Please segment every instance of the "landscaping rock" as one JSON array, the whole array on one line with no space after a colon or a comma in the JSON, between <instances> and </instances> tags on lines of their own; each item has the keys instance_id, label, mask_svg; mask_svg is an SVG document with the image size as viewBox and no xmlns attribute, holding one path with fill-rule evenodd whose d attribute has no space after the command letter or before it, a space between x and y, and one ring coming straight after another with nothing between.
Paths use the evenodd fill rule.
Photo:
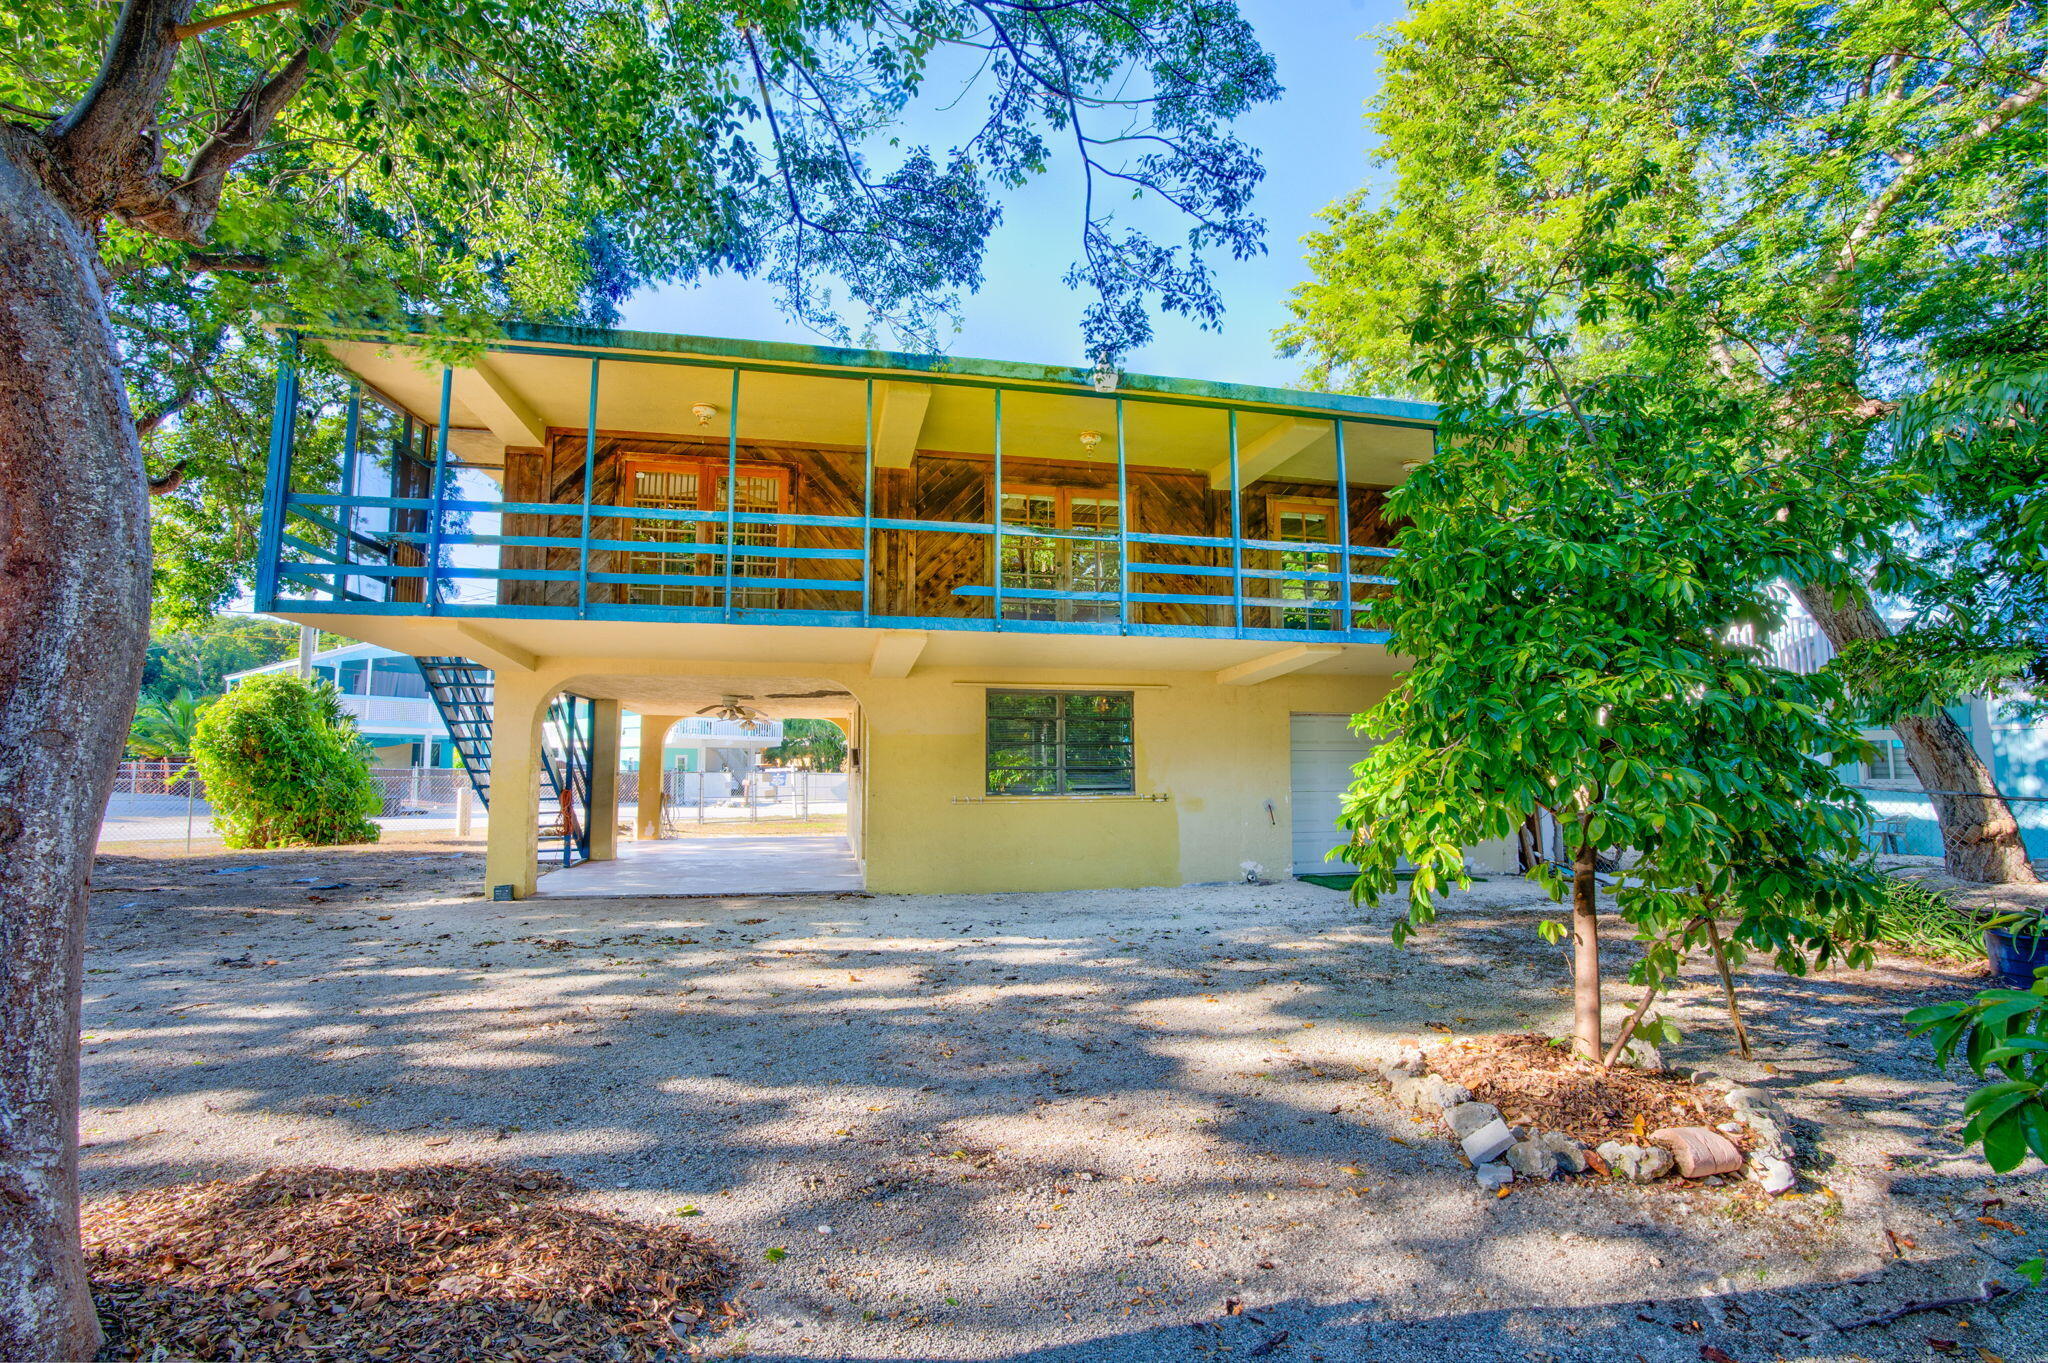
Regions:
<instances>
[{"instance_id":1,"label":"landscaping rock","mask_svg":"<svg viewBox=\"0 0 2048 1363\"><path fill-rule=\"evenodd\" d=\"M1638 1039L1627 1042L1618 1058L1618 1062L1649 1074L1660 1074L1665 1072L1666 1067L1661 1053L1654 1045Z\"/></svg>"},{"instance_id":2,"label":"landscaping rock","mask_svg":"<svg viewBox=\"0 0 2048 1363\"><path fill-rule=\"evenodd\" d=\"M1511 1183L1515 1176L1514 1171L1502 1163L1486 1163L1475 1166L1475 1177L1481 1189L1490 1192L1495 1192Z\"/></svg>"},{"instance_id":3,"label":"landscaping rock","mask_svg":"<svg viewBox=\"0 0 2048 1363\"><path fill-rule=\"evenodd\" d=\"M1436 1076L1426 1074L1418 1076L1398 1076L1390 1081L1390 1088L1395 1099L1411 1109L1440 1112L1466 1102L1471 1096L1467 1089L1447 1082Z\"/></svg>"},{"instance_id":4,"label":"landscaping rock","mask_svg":"<svg viewBox=\"0 0 2048 1363\"><path fill-rule=\"evenodd\" d=\"M1704 1178L1712 1175L1734 1172L1742 1168L1742 1153L1725 1135L1706 1127L1689 1126L1676 1128L1663 1128L1651 1133L1650 1139L1671 1151L1680 1176L1689 1179Z\"/></svg>"},{"instance_id":5,"label":"landscaping rock","mask_svg":"<svg viewBox=\"0 0 2048 1363\"><path fill-rule=\"evenodd\" d=\"M1793 1149L1789 1135L1790 1119L1776 1101L1761 1090L1753 1088L1739 1088L1729 1091L1727 1102L1736 1116L1754 1135L1763 1153L1771 1155L1790 1165L1793 1160Z\"/></svg>"},{"instance_id":6,"label":"landscaping rock","mask_svg":"<svg viewBox=\"0 0 2048 1363\"><path fill-rule=\"evenodd\" d=\"M1645 1147L1610 1141L1597 1146L1597 1152L1614 1176L1638 1183L1652 1182L1670 1172L1674 1163L1672 1154L1660 1146Z\"/></svg>"},{"instance_id":7,"label":"landscaping rock","mask_svg":"<svg viewBox=\"0 0 2048 1363\"><path fill-rule=\"evenodd\" d=\"M1501 1113L1494 1105L1480 1102L1464 1102L1447 1109L1444 1116L1456 1140L1461 1141L1490 1122L1501 1120Z\"/></svg>"},{"instance_id":8,"label":"landscaping rock","mask_svg":"<svg viewBox=\"0 0 2048 1363\"><path fill-rule=\"evenodd\" d=\"M1475 1167L1497 1160L1515 1145L1514 1138L1505 1123L1497 1117L1461 1140L1461 1148Z\"/></svg>"},{"instance_id":9,"label":"landscaping rock","mask_svg":"<svg viewBox=\"0 0 2048 1363\"><path fill-rule=\"evenodd\" d=\"M1797 1184L1796 1171L1790 1161L1773 1154L1760 1153L1749 1158L1745 1172L1751 1180L1757 1182L1766 1193L1775 1196L1792 1190Z\"/></svg>"},{"instance_id":10,"label":"landscaping rock","mask_svg":"<svg viewBox=\"0 0 2048 1363\"><path fill-rule=\"evenodd\" d=\"M1426 1063L1419 1048L1405 1047L1392 1056L1377 1061L1374 1067L1381 1078L1389 1084L1402 1077L1413 1078L1425 1073Z\"/></svg>"},{"instance_id":11,"label":"landscaping rock","mask_svg":"<svg viewBox=\"0 0 2048 1363\"><path fill-rule=\"evenodd\" d=\"M1542 1131L1535 1135L1534 1140L1555 1156L1557 1164L1561 1172L1574 1175L1584 1173L1589 1166L1584 1149L1576 1139L1562 1132L1552 1131Z\"/></svg>"},{"instance_id":12,"label":"landscaping rock","mask_svg":"<svg viewBox=\"0 0 2048 1363\"><path fill-rule=\"evenodd\" d=\"M1544 1179L1554 1178L1558 1172L1559 1162L1556 1153L1535 1140L1522 1140L1512 1145L1506 1153L1505 1162L1516 1173L1529 1178Z\"/></svg>"}]
</instances>

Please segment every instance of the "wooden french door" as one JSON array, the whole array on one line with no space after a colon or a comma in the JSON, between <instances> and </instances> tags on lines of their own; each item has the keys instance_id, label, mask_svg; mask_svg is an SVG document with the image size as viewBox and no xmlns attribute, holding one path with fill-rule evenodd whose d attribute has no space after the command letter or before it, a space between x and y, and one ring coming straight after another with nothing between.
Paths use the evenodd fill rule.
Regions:
<instances>
[{"instance_id":1,"label":"wooden french door","mask_svg":"<svg viewBox=\"0 0 2048 1363\"><path fill-rule=\"evenodd\" d=\"M1120 508L1113 490L1010 485L1003 489L1000 512L1005 529L1002 556L1002 583L1005 590L1022 589L1115 593L1120 589L1122 566L1118 539ZM1004 601L1003 618L1072 621L1115 620L1118 608L1114 602L1064 601L1011 597ZM1087 538L1032 534L1017 527L1081 533Z\"/></svg>"},{"instance_id":2,"label":"wooden french door","mask_svg":"<svg viewBox=\"0 0 2048 1363\"><path fill-rule=\"evenodd\" d=\"M777 465L742 463L731 477L725 460L652 454L627 456L621 469L628 506L722 514L727 508L729 492L735 512L783 515L789 513L791 496L790 469ZM628 553L626 572L671 576L723 576L727 528L722 520L630 519L628 538L657 548ZM760 610L777 606L779 590L771 581L782 575L782 558L734 553L735 606ZM626 585L626 604L715 607L725 603L722 585L637 583ZM732 527L734 549L775 548L785 545L786 526L739 523ZM702 546L685 551L670 546Z\"/></svg>"}]
</instances>

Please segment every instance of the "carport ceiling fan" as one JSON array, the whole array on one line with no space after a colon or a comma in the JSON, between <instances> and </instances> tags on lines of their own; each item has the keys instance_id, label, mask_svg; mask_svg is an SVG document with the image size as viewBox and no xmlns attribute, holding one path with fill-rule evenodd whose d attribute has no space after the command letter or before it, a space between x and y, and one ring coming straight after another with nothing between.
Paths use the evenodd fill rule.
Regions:
<instances>
[{"instance_id":1,"label":"carport ceiling fan","mask_svg":"<svg viewBox=\"0 0 2048 1363\"><path fill-rule=\"evenodd\" d=\"M722 697L720 702L700 708L695 714L709 715L722 720L737 721L750 730L761 726L765 718L761 711L743 703L746 698L734 695L727 695Z\"/></svg>"}]
</instances>

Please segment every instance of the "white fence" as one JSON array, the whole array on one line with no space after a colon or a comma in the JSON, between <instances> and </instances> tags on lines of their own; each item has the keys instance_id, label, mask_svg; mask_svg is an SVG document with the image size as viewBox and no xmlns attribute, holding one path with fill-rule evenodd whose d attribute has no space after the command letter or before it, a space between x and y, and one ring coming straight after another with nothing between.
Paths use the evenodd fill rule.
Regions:
<instances>
[{"instance_id":1,"label":"white fence","mask_svg":"<svg viewBox=\"0 0 2048 1363\"><path fill-rule=\"evenodd\" d=\"M160 853L168 851L211 852L222 850L202 780L183 763L160 761L133 761L122 764L99 833L99 849L104 852ZM387 830L412 829L456 837L481 836L484 816L463 770L422 768L371 769L385 799L374 821Z\"/></svg>"},{"instance_id":2,"label":"white fence","mask_svg":"<svg viewBox=\"0 0 2048 1363\"><path fill-rule=\"evenodd\" d=\"M803 771L750 772L743 778L731 772L687 772L673 770L663 773L664 824L670 826L844 819L847 813L847 779L844 773ZM618 778L621 824L638 827L638 772L622 769Z\"/></svg>"}]
</instances>

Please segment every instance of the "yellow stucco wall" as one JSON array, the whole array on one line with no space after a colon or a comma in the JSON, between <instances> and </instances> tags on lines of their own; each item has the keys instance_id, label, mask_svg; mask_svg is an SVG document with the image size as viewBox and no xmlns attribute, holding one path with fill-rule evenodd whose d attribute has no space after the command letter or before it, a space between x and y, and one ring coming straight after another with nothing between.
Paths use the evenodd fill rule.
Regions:
<instances>
[{"instance_id":1,"label":"yellow stucco wall","mask_svg":"<svg viewBox=\"0 0 2048 1363\"><path fill-rule=\"evenodd\" d=\"M806 692L829 682L852 694L852 732L861 763L850 782L850 833L870 891L912 893L1118 888L1237 880L1246 860L1284 877L1291 863L1291 715L1358 713L1386 694L1391 670L1306 669L1247 686L1220 683L1214 664L1190 671L1100 664L1100 658L1159 656L1156 644L1116 639L1005 641L997 635L990 647L1029 648L1040 659L1091 649L1090 666L1063 669L996 661L916 667L907 678L876 677L866 662L783 656L726 661L571 652L524 659L521 667L498 655L490 834L484 888L507 884L516 899L533 893L536 878L534 821L516 811L536 808L540 722L549 700L562 689L617 699L630 709L675 713L677 689ZM1137 797L987 797L985 793L985 692L992 687L1131 690L1133 703ZM460 642L424 637L446 621L391 621L379 642L420 653L454 652ZM759 627L735 637L747 644L802 653L795 630Z\"/></svg>"},{"instance_id":2,"label":"yellow stucco wall","mask_svg":"<svg viewBox=\"0 0 2048 1363\"><path fill-rule=\"evenodd\" d=\"M861 689L869 736L867 886L875 892L971 892L1173 885L1241 879L1241 862L1257 861L1273 876L1287 873L1291 846L1290 716L1295 713L1356 713L1385 694L1386 677L1294 675L1251 686L1218 685L1211 673L1055 672L925 671L894 681L868 680ZM1137 797L984 797L985 692L991 686L1132 689Z\"/></svg>"}]
</instances>

